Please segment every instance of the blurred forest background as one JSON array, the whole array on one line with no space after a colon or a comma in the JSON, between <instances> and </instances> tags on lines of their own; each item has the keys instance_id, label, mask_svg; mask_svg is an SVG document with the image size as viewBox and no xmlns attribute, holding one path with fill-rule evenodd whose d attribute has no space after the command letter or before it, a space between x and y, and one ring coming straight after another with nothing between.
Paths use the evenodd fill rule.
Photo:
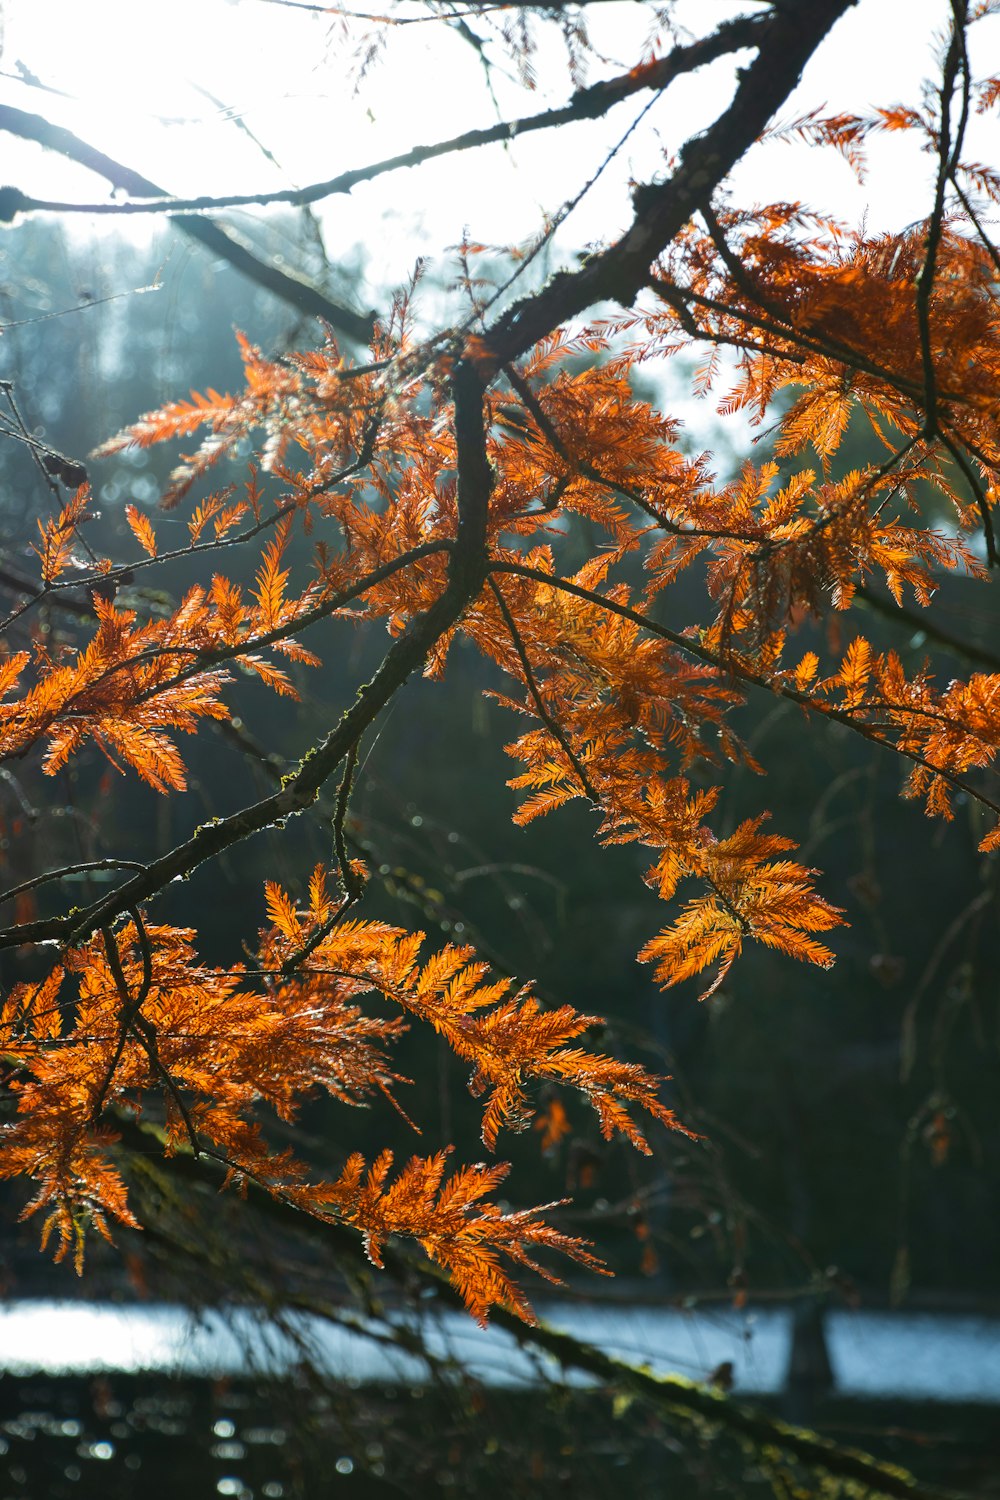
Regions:
<instances>
[{"instance_id":1,"label":"blurred forest background","mask_svg":"<svg viewBox=\"0 0 1000 1500\"><path fill-rule=\"evenodd\" d=\"M918 806L898 800L903 765L831 724L818 731L790 704L751 702L738 724L752 751L766 744L767 785L743 768L728 772L720 836L767 804L852 925L836 934L837 966L827 974L754 949L710 1001L699 1005L697 981L664 995L633 955L656 925L658 901L642 882L642 850L597 848L588 811L575 807L521 831L512 825L511 763L501 749L518 727L484 692L495 685L482 661L457 645L447 682L411 681L365 751L349 833L373 875L364 912L474 945L502 971L537 982L541 995L608 1017L604 1047L674 1076L670 1101L701 1142L653 1129L651 1159L600 1139L593 1117L571 1100L545 1100L535 1128L509 1143L520 1202L572 1198L558 1221L596 1240L618 1280L573 1286L579 1296L745 1307L778 1302L997 1310L996 1268L1000 1254L1000 1122L995 1109L1000 1021L996 975L997 858L978 856L972 823L929 824ZM0 238L0 310L4 416L75 460L139 414L192 389L232 389L241 381L234 327L271 354L314 342L317 327L169 229L143 241L77 234L37 218ZM48 780L33 760L0 772L0 885L16 886L43 846L47 865L101 858L108 819L129 827L136 860L166 850L197 821L229 812L263 789L326 728L381 656L382 639L321 625L308 641L324 660L320 671L294 670L302 702L293 705L247 680L236 727L206 730L186 748L192 779L186 795L162 798L91 754ZM361 1113L317 1102L303 1123L323 1159L389 1144L404 1155L456 1142L474 1160L480 1113L458 1065L430 1035L414 1030L399 1059L421 1098L422 1139L388 1105ZM158 918L178 923L211 906L212 962L234 962L266 876L299 891L305 870L329 856L329 824L304 818L204 868L158 901ZM899 649L909 668L931 655L940 678L967 665L968 648L1000 670L997 622L962 579L946 578L939 617L964 645L960 653L874 593L864 627L874 646ZM31 543L52 498L25 444L0 442L0 594L14 603L13 580L35 576ZM24 1191L5 1188L2 1277L7 1296L124 1290L121 1258L95 1243L85 1285L38 1255L35 1226L14 1226ZM175 455L158 448L88 465L100 514L90 538L112 556L133 555L124 504L154 509ZM192 1292L168 1239L121 1233L132 1290L163 1298ZM308 217L278 216L255 221L261 246L323 281L322 242ZM156 518L161 545L187 542L186 510ZM835 462L843 472L869 457L849 435ZM78 625L69 612L45 609L52 640ZM196 579L181 563L169 577L175 596ZM305 579L309 553L293 540L292 566ZM720 474L737 468L741 454L715 451ZM245 453L215 483L243 479ZM669 385L641 394L671 410ZM21 976L18 957L5 958L5 984ZM595 543L578 521L580 562ZM208 1275L198 1289L208 1301L220 1291ZM636 1438L633 1490L643 1494ZM688 586L694 611L700 583L693 568ZM804 649L815 624L798 622ZM158 596L134 586L147 609Z\"/></svg>"}]
</instances>

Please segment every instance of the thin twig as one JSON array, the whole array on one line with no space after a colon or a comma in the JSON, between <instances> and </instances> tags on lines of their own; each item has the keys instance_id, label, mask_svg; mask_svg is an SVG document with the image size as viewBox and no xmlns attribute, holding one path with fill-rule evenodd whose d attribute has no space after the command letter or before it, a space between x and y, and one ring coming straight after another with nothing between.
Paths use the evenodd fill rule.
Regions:
<instances>
[{"instance_id":1,"label":"thin twig","mask_svg":"<svg viewBox=\"0 0 1000 1500\"><path fill-rule=\"evenodd\" d=\"M227 536L174 549L89 575L77 576L61 581L53 580L40 587L0 569L0 583L30 594L30 598L10 613L0 624L0 636L30 608L51 599L58 591L98 586L105 588L120 582L131 582L137 573L182 558L187 559L196 554L237 548L276 525L299 508L300 498L278 502L274 510L243 531ZM381 413L381 403L369 422L358 453L345 467L311 486L308 491L308 499L315 499L368 465L372 459ZM97 613L92 606L76 605L54 600L62 608L91 617Z\"/></svg>"},{"instance_id":2,"label":"thin twig","mask_svg":"<svg viewBox=\"0 0 1000 1500\"><path fill-rule=\"evenodd\" d=\"M1000 673L1000 654L961 638L944 629L934 620L892 600L877 594L864 585L858 585L855 590L855 597L884 618L897 625L920 632L929 639L956 655L987 668L994 673Z\"/></svg>"},{"instance_id":3,"label":"thin twig","mask_svg":"<svg viewBox=\"0 0 1000 1500\"><path fill-rule=\"evenodd\" d=\"M425 543L375 569L356 584L262 635L209 651L199 648L180 646L160 646L110 666L61 705L60 713L65 716L81 693L89 693L113 676L164 656L173 655L197 658L189 667L151 686L133 700L136 705L152 700L167 690L231 660L237 661L245 655L299 633L310 625L335 613L356 598L402 569L427 556L454 549L454 540L447 538ZM47 725L38 725L33 739L11 751L7 755L23 754L26 748L44 733Z\"/></svg>"},{"instance_id":4,"label":"thin twig","mask_svg":"<svg viewBox=\"0 0 1000 1500\"><path fill-rule=\"evenodd\" d=\"M581 477L632 502L655 523L656 527L670 534L687 539L705 538L723 540L743 540L743 534L722 529L711 529L680 525L669 518L640 492L633 487L605 477L590 463L573 455L541 404L524 375L512 363L504 367L504 374L552 448L574 473L559 480L566 488L573 477Z\"/></svg>"},{"instance_id":5,"label":"thin twig","mask_svg":"<svg viewBox=\"0 0 1000 1500\"><path fill-rule=\"evenodd\" d=\"M965 4L954 0L952 31L945 60L940 91L940 123L938 145L939 158L934 203L928 225L923 264L916 278L916 304L924 382L925 432L929 440L938 434L938 396L930 327L930 309L944 219L945 193L950 171L954 165L952 161L951 118L952 99L961 56L959 37L964 30L965 18ZM955 149L960 148L961 130L955 139Z\"/></svg>"},{"instance_id":6,"label":"thin twig","mask_svg":"<svg viewBox=\"0 0 1000 1500\"><path fill-rule=\"evenodd\" d=\"M1000 274L1000 252L988 235L971 201L959 182L956 169L951 174L949 179L967 215L972 223L983 246L986 250L996 271Z\"/></svg>"},{"instance_id":7,"label":"thin twig","mask_svg":"<svg viewBox=\"0 0 1000 1500\"><path fill-rule=\"evenodd\" d=\"M521 664L527 686L538 713L549 731L559 744L570 762L585 794L594 805L601 806L600 797L593 787L582 763L574 750L561 726L548 710L537 684L523 641L512 614L495 579L491 576L488 581L510 635Z\"/></svg>"},{"instance_id":8,"label":"thin twig","mask_svg":"<svg viewBox=\"0 0 1000 1500\"><path fill-rule=\"evenodd\" d=\"M106 858L65 865L25 881L3 892L0 896L0 905L27 891L46 883L63 879L67 876L78 873L94 871L112 871L122 869L141 871L147 867L143 862L111 858Z\"/></svg>"},{"instance_id":9,"label":"thin twig","mask_svg":"<svg viewBox=\"0 0 1000 1500\"><path fill-rule=\"evenodd\" d=\"M991 567L1000 563L988 497L961 445L939 426L937 432L938 439L948 451L957 465L961 470L972 492L981 519L987 552L987 560Z\"/></svg>"},{"instance_id":10,"label":"thin twig","mask_svg":"<svg viewBox=\"0 0 1000 1500\"><path fill-rule=\"evenodd\" d=\"M142 965L142 978L134 999L129 993L115 936L107 926L101 930L108 961L122 1005L122 1013L119 1036L114 1055L92 1108L92 1121L98 1121L115 1072L120 1062L129 1034L133 1036L145 1052L153 1071L160 1076L174 1102L183 1123L193 1155L197 1158L202 1153L191 1116L175 1081L159 1055L155 1024L141 1015L141 1009L151 990L153 979L152 955L147 932L139 908L130 908Z\"/></svg>"},{"instance_id":11,"label":"thin twig","mask_svg":"<svg viewBox=\"0 0 1000 1500\"><path fill-rule=\"evenodd\" d=\"M110 926L102 926L100 930L110 970L119 996L121 1007L120 1027L118 1041L104 1078L95 1096L91 1111L91 1119L95 1122L99 1119L116 1070L119 1064L136 1017L149 993L152 981L152 970L145 954L143 979L134 998L130 994L122 965L116 938Z\"/></svg>"},{"instance_id":12,"label":"thin twig","mask_svg":"<svg viewBox=\"0 0 1000 1500\"><path fill-rule=\"evenodd\" d=\"M727 241L723 230L710 204L702 205L700 211L710 236L734 283L752 303L756 304L777 321L788 326L789 334L794 336L795 326L789 315L763 295L749 274L745 265L732 250Z\"/></svg>"},{"instance_id":13,"label":"thin twig","mask_svg":"<svg viewBox=\"0 0 1000 1500\"><path fill-rule=\"evenodd\" d=\"M349 751L336 800L332 821L334 847L341 874L341 880L345 893L345 899L315 930L306 941L283 961L279 973L284 976L293 972L308 958L344 919L349 911L363 897L364 881L353 871L346 843L345 824L360 745L356 741Z\"/></svg>"},{"instance_id":14,"label":"thin twig","mask_svg":"<svg viewBox=\"0 0 1000 1500\"><path fill-rule=\"evenodd\" d=\"M894 743L878 732L878 728L864 722L850 712L825 703L791 686L755 672L738 658L720 655L706 648L691 638L662 625L630 607L573 583L524 564L496 561L491 566L491 573L507 572L534 579L545 586L568 593L608 612L616 614L669 641L681 650L734 677L798 704L808 711L844 725L863 738L908 760L939 777L1000 817L1000 805L954 772L934 764L919 752ZM896 713L910 713L908 706L888 704L887 708Z\"/></svg>"}]
</instances>

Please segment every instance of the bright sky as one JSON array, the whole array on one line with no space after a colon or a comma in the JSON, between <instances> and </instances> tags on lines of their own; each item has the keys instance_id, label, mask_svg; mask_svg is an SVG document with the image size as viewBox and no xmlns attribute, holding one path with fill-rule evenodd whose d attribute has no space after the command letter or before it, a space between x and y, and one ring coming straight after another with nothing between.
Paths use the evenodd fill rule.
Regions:
<instances>
[{"instance_id":1,"label":"bright sky","mask_svg":"<svg viewBox=\"0 0 1000 1500\"><path fill-rule=\"evenodd\" d=\"M0 101L47 116L176 193L249 192L303 184L497 119L474 49L439 23L395 27L356 95L348 78L354 44L342 22L258 0L6 0ZM440 259L468 226L474 239L505 245L528 236L583 185L650 95L619 106L607 120L532 135L513 146L457 156L381 179L320 206L319 213L332 260L361 245L369 286L359 292L359 306L385 304L381 289L404 280L420 252ZM786 120L817 106L861 112L877 103L918 102L921 78L934 72L929 40L944 28L948 0L863 0L836 28L782 115ZM929 209L931 160L898 135L873 144L873 171L863 187L836 153L783 144L756 149L734 175L735 194L742 200L801 199L875 230L900 228ZM615 236L631 218L627 184L661 172L664 154L716 118L732 89L734 63L724 60L675 85L655 105L617 160L574 213L562 234L563 251ZM82 201L107 199L103 180L5 136L5 177L30 193ZM509 73L500 51L494 80L500 113L507 118L565 102L571 92L562 43L555 35L538 57L539 89L529 94ZM590 77L610 76L637 60L645 34L634 4L608 3L594 7L592 33L609 61ZM695 34L755 7L732 0L677 0L675 18ZM1000 19L988 19L974 27L974 66L986 73L1000 54ZM995 115L975 122L969 150L995 165L1000 161L1000 140ZM143 220L119 221L123 231L141 235ZM17 80L24 70L56 94Z\"/></svg>"}]
</instances>

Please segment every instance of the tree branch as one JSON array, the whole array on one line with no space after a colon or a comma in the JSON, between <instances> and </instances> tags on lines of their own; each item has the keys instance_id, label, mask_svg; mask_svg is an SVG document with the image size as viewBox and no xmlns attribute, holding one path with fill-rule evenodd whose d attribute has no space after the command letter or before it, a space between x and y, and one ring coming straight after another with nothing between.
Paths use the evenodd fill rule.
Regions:
<instances>
[{"instance_id":1,"label":"tree branch","mask_svg":"<svg viewBox=\"0 0 1000 1500\"><path fill-rule=\"evenodd\" d=\"M929 771L1000 817L1000 804L978 790L962 777L929 761L918 752L896 744L849 711L825 703L791 686L756 672L738 660L715 653L691 638L662 625L628 606L576 584L527 565L497 561L490 566L493 573L510 573L534 579L548 587L568 593L608 612L616 614L669 641L680 650L742 681L765 690L773 695L796 703L809 712L842 724L869 742L894 753ZM890 704L889 709L930 718L925 710ZM5 936L0 933L0 947Z\"/></svg>"},{"instance_id":2,"label":"tree branch","mask_svg":"<svg viewBox=\"0 0 1000 1500\"><path fill-rule=\"evenodd\" d=\"M898 1466L885 1464L858 1450L842 1448L812 1432L792 1426L741 1404L721 1392L674 1375L661 1375L605 1353L597 1347L544 1323L529 1324L499 1305L490 1312L490 1323L511 1335L517 1343L553 1355L564 1368L587 1373L612 1390L627 1390L661 1411L670 1420L696 1417L716 1425L734 1438L751 1441L756 1448L773 1448L820 1472L856 1482L871 1492L904 1500L956 1500L949 1492L926 1486ZM329 1251L331 1246L353 1269L368 1269L359 1234L337 1220L312 1217L247 1179L247 1198L253 1209L278 1226L316 1240ZM465 1311L461 1297L444 1274L396 1245L386 1245L381 1251L385 1271L403 1286L418 1286L444 1306ZM213 1164L204 1152L197 1161L177 1146L174 1155L157 1163L163 1170L190 1183L218 1185L222 1164ZM128 1151L148 1155L150 1137L160 1134L154 1127L122 1120L117 1128Z\"/></svg>"},{"instance_id":3,"label":"tree branch","mask_svg":"<svg viewBox=\"0 0 1000 1500\"><path fill-rule=\"evenodd\" d=\"M707 37L687 45L677 46L664 57L616 77L577 91L565 106L468 132L437 143L422 145L383 160L298 189L290 188L252 194L209 195L180 199L148 186L158 195L155 202L73 203L39 200L7 187L9 216L42 212L104 215L167 214L204 214L235 207L259 207L281 204L300 208L340 193L349 193L355 185L441 157L493 144L510 142L527 134L600 117L629 96L648 89L662 91L677 77L695 70L727 54L757 45L769 22L769 17L740 17L722 25ZM151 192L133 187L127 190L148 199ZM4 111L0 110L0 128L12 128L3 125Z\"/></svg>"},{"instance_id":4,"label":"tree branch","mask_svg":"<svg viewBox=\"0 0 1000 1500\"><path fill-rule=\"evenodd\" d=\"M855 597L867 607L892 623L920 632L926 637L958 657L987 668L991 672L1000 674L1000 654L955 635L924 615L877 594L866 586L860 584L855 590Z\"/></svg>"},{"instance_id":5,"label":"tree branch","mask_svg":"<svg viewBox=\"0 0 1000 1500\"><path fill-rule=\"evenodd\" d=\"M365 346L370 343L374 326L374 314L362 316L336 302L308 280L294 272L260 259L249 244L236 231L195 215L178 215L175 221L181 231L233 266L236 270L299 311L324 320L349 339ZM0 128L24 139L33 140L106 178L114 187L138 197L162 198L164 191L160 186L78 138L74 133L37 115L8 106L0 106ZM0 222L12 220L30 200L15 188L0 188ZM88 207L87 212L106 212L110 206L119 209L125 205L106 205Z\"/></svg>"},{"instance_id":6,"label":"tree branch","mask_svg":"<svg viewBox=\"0 0 1000 1500\"><path fill-rule=\"evenodd\" d=\"M772 13L762 29L756 59L743 70L734 98L712 126L686 144L672 177L643 191L641 209L622 238L575 271L557 274L541 292L523 299L503 314L484 339L498 369L521 356L552 331L600 301L613 300L628 306L648 280L650 265L714 191L765 128L769 120L793 90L807 61L836 22L857 0L813 0L809 5L790 5Z\"/></svg>"},{"instance_id":7,"label":"tree branch","mask_svg":"<svg viewBox=\"0 0 1000 1500\"><path fill-rule=\"evenodd\" d=\"M521 664L528 690L540 718L568 758L585 796L596 806L600 807L600 798L591 783L584 767L561 726L548 710L538 685L522 638L506 601L495 579L491 575L489 584Z\"/></svg>"}]
</instances>

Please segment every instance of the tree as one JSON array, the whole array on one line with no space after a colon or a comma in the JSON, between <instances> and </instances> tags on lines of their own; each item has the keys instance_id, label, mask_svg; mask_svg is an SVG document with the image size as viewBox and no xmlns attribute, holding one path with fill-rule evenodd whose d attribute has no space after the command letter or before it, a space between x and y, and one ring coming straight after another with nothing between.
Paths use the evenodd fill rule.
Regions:
<instances>
[{"instance_id":1,"label":"tree","mask_svg":"<svg viewBox=\"0 0 1000 1500\"><path fill-rule=\"evenodd\" d=\"M169 547L156 516L129 505L133 555L119 560L94 544L93 499L84 465L20 429L52 492L69 491L37 527L35 578L7 567L3 586L21 595L4 622L0 754L55 774L73 758L138 778L169 800L187 785L178 735L232 722L236 673L253 674L282 701L296 697L296 672L319 665L310 628L322 621L387 626L392 644L337 720L268 793L195 827L153 858L137 860L126 836L107 857L38 868L3 893L21 909L0 940L29 970L3 993L5 1088L14 1106L0 1172L31 1178L44 1237L81 1266L87 1232L137 1224L121 1149L135 1114L159 1123L165 1149L320 1225L357 1231L377 1266L391 1237L410 1238L447 1273L473 1315L532 1311L510 1271L550 1248L597 1269L594 1249L535 1209L508 1209L495 1199L506 1167L449 1163L441 1151L395 1166L388 1151L320 1173L295 1150L274 1151L265 1126L320 1090L349 1105L397 1095L392 1049L408 1022L428 1025L471 1070L487 1150L534 1119L538 1089L554 1087L541 1123L559 1133L562 1090L576 1089L596 1110L602 1132L648 1150L641 1119L684 1131L650 1070L592 1046L599 1020L497 976L466 946L439 947L365 912L376 876L349 847L351 788L369 737L414 672L443 678L459 641L470 642L506 681L496 700L528 723L511 745L521 825L578 800L591 808L597 840L652 850L646 881L669 909L639 953L663 988L697 978L708 999L751 945L827 968L846 917L762 809L726 833L717 822L728 766L761 770L738 728L747 698L765 694L906 763L905 795L951 821L956 794L978 811L978 850L990 858L1000 845L990 774L1000 737L1000 678L994 662L946 684L853 626L859 604L911 622L910 595L930 641L955 646L933 620L943 570L988 583L995 562L997 254L985 224L998 179L966 151L970 118L994 107L1000 83L975 77L969 47L995 7L953 0L937 83L920 104L775 122L806 66L853 1L775 2L694 39L657 42L628 71L576 90L567 103L341 174L304 190L181 201L42 118L6 108L0 124L99 171L128 197L82 207L99 214L162 213L326 324L319 347L271 357L242 337L243 390L195 393L140 416L96 449L97 460L175 440L198 442L173 471L160 505L190 512L187 543ZM489 280L502 258L467 239L458 250L464 311L445 326L427 326L420 309L419 274L371 321L256 257L209 216L238 205L307 204L425 160L603 116L723 57L741 61L731 102L652 182L634 184L625 232L534 287L529 275L561 218L510 256L499 290ZM907 230L875 236L800 203L743 204L726 186L733 167L762 140L796 137L863 170L867 143L887 132L912 133L934 162L930 199ZM331 859L266 888L244 932L247 959L208 963L212 913L197 931L164 922L156 911L171 885L288 820L318 813L330 825ZM711 389L735 372L723 411L764 416L785 393L772 462L748 463L727 483L681 446L677 424L634 393L645 361L709 350L698 380ZM504 9L509 49L525 63L535 23L562 26L578 69L586 47L575 9ZM850 419L866 422L885 455L840 473L837 453ZM77 209L8 186L0 199L4 219ZM114 875L111 890L69 908L59 882L87 872ZM240 487L211 488L214 468L250 441L256 454ZM133 587L193 569L197 578L165 607ZM563 562L582 522L600 539L580 566ZM301 533L310 540L311 582L288 560ZM490 27L491 7L470 7L460 24ZM254 583L235 581L245 555L255 564Z\"/></svg>"}]
</instances>

